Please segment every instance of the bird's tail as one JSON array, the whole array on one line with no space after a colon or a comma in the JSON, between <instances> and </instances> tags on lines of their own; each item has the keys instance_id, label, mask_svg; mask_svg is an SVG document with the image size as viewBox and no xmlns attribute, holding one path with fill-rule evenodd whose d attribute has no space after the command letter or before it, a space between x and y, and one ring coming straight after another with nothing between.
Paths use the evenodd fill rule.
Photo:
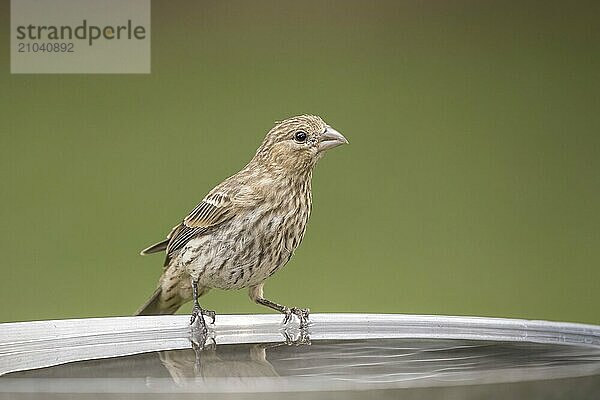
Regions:
<instances>
[{"instance_id":1,"label":"bird's tail","mask_svg":"<svg viewBox=\"0 0 600 400\"><path fill-rule=\"evenodd\" d=\"M185 301L177 301L178 299L171 298L166 301L163 299L162 292L162 288L158 287L154 292L150 298L139 308L135 315L161 315L174 314Z\"/></svg>"}]
</instances>

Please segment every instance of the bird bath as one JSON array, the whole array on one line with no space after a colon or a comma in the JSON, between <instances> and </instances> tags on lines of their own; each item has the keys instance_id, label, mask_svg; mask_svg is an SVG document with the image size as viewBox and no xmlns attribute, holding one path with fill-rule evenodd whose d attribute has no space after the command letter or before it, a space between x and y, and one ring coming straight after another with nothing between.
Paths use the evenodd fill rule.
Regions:
<instances>
[{"instance_id":1,"label":"bird bath","mask_svg":"<svg viewBox=\"0 0 600 400\"><path fill-rule=\"evenodd\" d=\"M280 398L284 392L287 398L362 398L367 395L379 398L448 398L544 398L548 396L593 399L600 391L600 327L594 325L494 318L379 314L314 314L307 332L292 327L282 330L280 315L219 315L205 347L193 349L188 316L159 316L104 318L7 323L0 326L0 396L52 399L71 394L78 398L121 398L126 395L147 398L186 398L196 393L210 394L214 398Z\"/></svg>"}]
</instances>

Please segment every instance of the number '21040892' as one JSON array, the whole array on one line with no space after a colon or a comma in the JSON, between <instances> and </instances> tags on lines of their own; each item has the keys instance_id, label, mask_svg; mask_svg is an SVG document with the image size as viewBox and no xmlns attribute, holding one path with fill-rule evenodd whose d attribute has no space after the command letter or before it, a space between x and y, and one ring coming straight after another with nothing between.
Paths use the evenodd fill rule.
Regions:
<instances>
[{"instance_id":1,"label":"number '21040892'","mask_svg":"<svg viewBox=\"0 0 600 400\"><path fill-rule=\"evenodd\" d=\"M74 44L70 42L68 43L39 43L36 42L32 43L17 43L17 51L19 52L36 53L40 52L49 53L70 53L74 52Z\"/></svg>"}]
</instances>

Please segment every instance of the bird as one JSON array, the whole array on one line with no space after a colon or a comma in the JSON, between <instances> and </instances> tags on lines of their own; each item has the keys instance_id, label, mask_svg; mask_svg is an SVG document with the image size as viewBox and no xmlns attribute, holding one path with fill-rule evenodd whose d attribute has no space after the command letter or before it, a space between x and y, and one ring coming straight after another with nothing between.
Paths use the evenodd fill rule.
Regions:
<instances>
[{"instance_id":1,"label":"bird","mask_svg":"<svg viewBox=\"0 0 600 400\"><path fill-rule=\"evenodd\" d=\"M263 289L265 281L288 262L304 237L312 206L311 180L315 166L328 150L349 143L344 136L315 115L299 115L278 122L267 133L252 159L239 171L210 190L200 203L172 229L165 239L141 251L142 255L166 252L163 271L154 294L137 310L136 315L154 315L173 314L184 304L192 300L193 306L190 324L199 326L200 330L207 332L205 316L215 321L215 311L201 308L198 298L212 289L230 290L247 288L250 300L284 314L283 324L288 324L296 316L301 328L309 324L309 309L283 305L265 298Z\"/></svg>"}]
</instances>

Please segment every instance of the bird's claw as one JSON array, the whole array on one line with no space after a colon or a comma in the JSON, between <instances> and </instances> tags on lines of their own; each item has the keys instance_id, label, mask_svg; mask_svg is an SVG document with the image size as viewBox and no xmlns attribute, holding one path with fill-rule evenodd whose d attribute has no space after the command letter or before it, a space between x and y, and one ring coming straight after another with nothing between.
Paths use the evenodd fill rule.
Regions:
<instances>
[{"instance_id":1,"label":"bird's claw","mask_svg":"<svg viewBox=\"0 0 600 400\"><path fill-rule=\"evenodd\" d=\"M210 324L212 325L215 323L216 313L215 311L211 310L206 310L202 309L201 311L202 315L209 317L211 320Z\"/></svg>"},{"instance_id":2,"label":"bird's claw","mask_svg":"<svg viewBox=\"0 0 600 400\"><path fill-rule=\"evenodd\" d=\"M214 324L216 315L215 311L202 309L199 305L194 305L191 316L190 325L194 325L196 321L200 324L201 331L206 332L207 330L206 322L204 316L211 318L211 324Z\"/></svg>"},{"instance_id":3,"label":"bird's claw","mask_svg":"<svg viewBox=\"0 0 600 400\"><path fill-rule=\"evenodd\" d=\"M295 307L291 308L286 308L284 313L285 315L283 321L284 325L288 324L292 319L294 315L298 318L300 324L300 328L304 328L308 326L310 310L307 308L303 309Z\"/></svg>"}]
</instances>

